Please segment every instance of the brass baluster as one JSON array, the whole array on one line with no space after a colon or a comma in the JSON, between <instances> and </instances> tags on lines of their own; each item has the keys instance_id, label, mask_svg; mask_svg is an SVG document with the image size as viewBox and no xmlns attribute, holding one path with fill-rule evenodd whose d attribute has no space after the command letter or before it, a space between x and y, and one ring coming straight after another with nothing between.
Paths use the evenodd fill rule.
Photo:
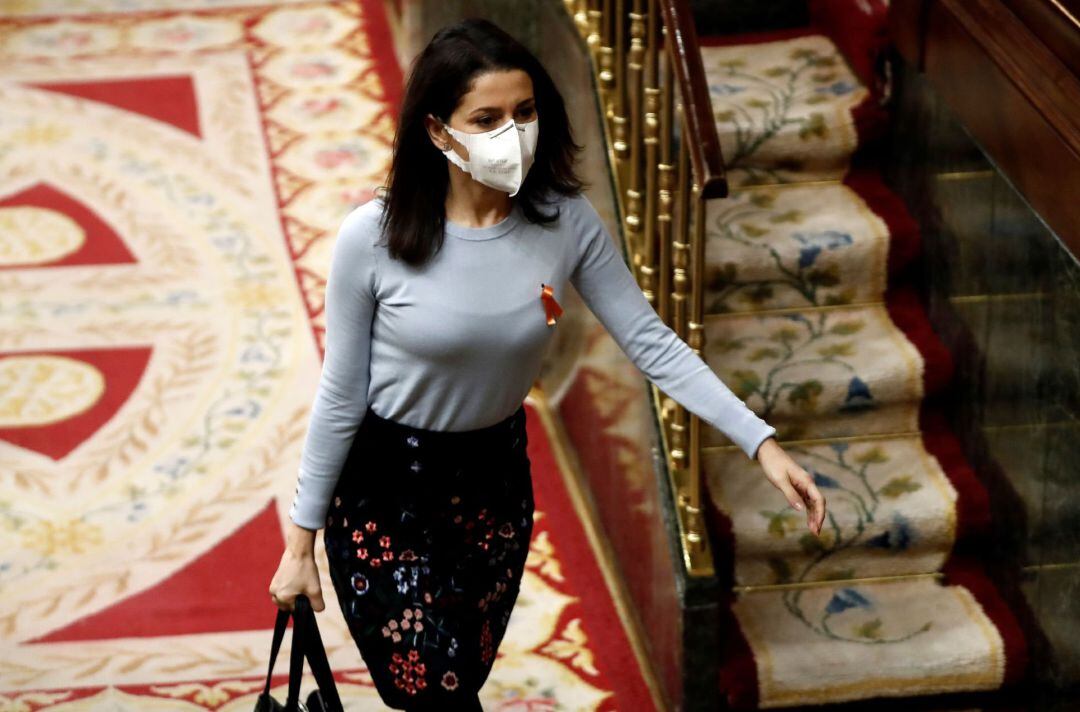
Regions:
<instances>
[{"instance_id":1,"label":"brass baluster","mask_svg":"<svg viewBox=\"0 0 1080 712\"><path fill-rule=\"evenodd\" d=\"M691 259L692 275L690 281L689 312L686 327L686 342L704 360L703 301L703 289L705 248L705 202L697 185L695 184L692 199L693 220L691 228ZM701 460L701 419L695 416L689 419L689 456L685 506L687 514L686 536L692 555L703 553L707 544L704 518L702 512L702 479L704 475Z\"/></svg>"},{"instance_id":2,"label":"brass baluster","mask_svg":"<svg viewBox=\"0 0 1080 712\"><path fill-rule=\"evenodd\" d=\"M651 248L643 243L646 234L643 229L643 191L642 158L643 108L644 17L641 6L643 0L633 0L633 11L628 13L629 27L629 45L626 55L625 71L626 85L625 90L628 108L626 113L628 125L626 129L629 140L625 150L628 164L624 194L626 209L624 224L636 277L647 299L652 291L644 283L652 269L651 260Z\"/></svg>"},{"instance_id":3,"label":"brass baluster","mask_svg":"<svg viewBox=\"0 0 1080 712\"><path fill-rule=\"evenodd\" d=\"M699 354L703 354L705 199L722 195L726 189L714 128L701 113L691 113L706 101L700 61L688 53L696 50L693 26L688 24L689 9L684 0L563 0L587 46L592 61L611 164L618 193L616 199L633 272L643 293L663 320ZM661 439L674 498L685 566L691 575L706 576L715 573L702 511L701 421L654 386L655 402L660 411Z\"/></svg>"},{"instance_id":4,"label":"brass baluster","mask_svg":"<svg viewBox=\"0 0 1080 712\"><path fill-rule=\"evenodd\" d=\"M660 297L659 312L666 323L671 323L671 254L670 247L673 234L675 177L672 156L672 141L674 101L673 95L675 79L669 54L657 53L658 67L662 60L662 73L658 72L660 80L659 143L660 155L657 167L658 243L660 251L657 262L659 281L657 288ZM660 22L661 42L667 29ZM655 0L652 7L657 8Z\"/></svg>"},{"instance_id":5,"label":"brass baluster","mask_svg":"<svg viewBox=\"0 0 1080 712\"><path fill-rule=\"evenodd\" d=\"M680 138L678 146L676 196L676 219L671 238L671 305L670 326L684 340L686 335L686 313L687 305L689 244L683 239L687 234L690 194L689 158L688 143L685 139L685 120L682 103L677 103L674 116L680 127ZM677 473L676 479L677 485L676 496L681 497L685 484L688 464L687 447L687 411L677 402L671 409L670 427L672 433L670 447L673 471Z\"/></svg>"},{"instance_id":6,"label":"brass baluster","mask_svg":"<svg viewBox=\"0 0 1080 712\"><path fill-rule=\"evenodd\" d=\"M642 48L643 56L641 60L641 90L642 94L639 135L643 174L641 231L644 238L644 255L639 270L639 281L645 296L663 318L660 305L661 300L657 291L658 231L657 211L658 189L658 156L660 95L656 48L657 40L657 26L654 0L646 2L645 15L641 18Z\"/></svg>"}]
</instances>

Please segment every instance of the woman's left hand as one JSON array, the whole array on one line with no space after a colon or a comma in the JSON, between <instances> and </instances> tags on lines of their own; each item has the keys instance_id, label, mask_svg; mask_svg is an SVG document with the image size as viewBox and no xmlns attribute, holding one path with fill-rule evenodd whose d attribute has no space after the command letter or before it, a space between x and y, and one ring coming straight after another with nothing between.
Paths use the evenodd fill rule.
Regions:
<instances>
[{"instance_id":1,"label":"woman's left hand","mask_svg":"<svg viewBox=\"0 0 1080 712\"><path fill-rule=\"evenodd\" d=\"M804 508L803 501L807 509L807 520L810 530L816 535L820 534L821 528L825 515L825 499L814 483L811 475L788 455L773 437L769 437L759 445L756 457L764 472L767 479L784 494L793 508L800 510Z\"/></svg>"}]
</instances>

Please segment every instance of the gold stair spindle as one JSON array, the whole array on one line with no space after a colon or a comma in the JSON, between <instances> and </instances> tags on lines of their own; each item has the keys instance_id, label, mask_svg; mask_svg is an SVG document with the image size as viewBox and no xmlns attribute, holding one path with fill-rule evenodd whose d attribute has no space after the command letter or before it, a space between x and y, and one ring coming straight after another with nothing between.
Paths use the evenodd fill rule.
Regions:
<instances>
[{"instance_id":1,"label":"gold stair spindle","mask_svg":"<svg viewBox=\"0 0 1080 712\"><path fill-rule=\"evenodd\" d=\"M676 202L676 225L671 237L671 313L670 326L684 340L686 333L685 327L686 319L688 244L682 237L687 233L688 206L690 199L689 155L687 141L680 140L678 148ZM687 468L686 413L681 404L675 403L671 409L670 427L672 432L670 453L673 470L678 473L677 479L679 486L675 496L681 491ZM676 120L681 126L685 137L685 122L682 105L677 105L675 113Z\"/></svg>"},{"instance_id":2,"label":"gold stair spindle","mask_svg":"<svg viewBox=\"0 0 1080 712\"><path fill-rule=\"evenodd\" d=\"M687 344L704 359L703 346L704 342L703 319L703 290L705 250L705 203L700 190L695 184L692 199L693 220L691 230L691 291L686 336ZM702 512L702 478L704 474L701 464L701 419L693 416L689 421L689 462L684 505L687 511L687 539L690 546L699 554L703 549L706 538L704 518Z\"/></svg>"},{"instance_id":3,"label":"gold stair spindle","mask_svg":"<svg viewBox=\"0 0 1080 712\"><path fill-rule=\"evenodd\" d=\"M630 118L628 114L627 59L627 17L625 0L613 0L615 6L612 27L614 94L611 104L612 145L616 162L617 182L625 199L625 192L628 186L632 185L632 167L629 140Z\"/></svg>"},{"instance_id":4,"label":"gold stair spindle","mask_svg":"<svg viewBox=\"0 0 1080 712\"><path fill-rule=\"evenodd\" d=\"M643 56L641 62L641 87L642 97L639 132L643 175L641 233L643 237L643 263L639 267L639 279L644 295L661 316L657 280L658 254L657 241L658 128L659 96L657 65L657 27L654 0L647 2L642 24L642 37Z\"/></svg>"},{"instance_id":5,"label":"gold stair spindle","mask_svg":"<svg viewBox=\"0 0 1080 712\"><path fill-rule=\"evenodd\" d=\"M643 244L644 234L642 227L643 215L643 183L642 158L643 106L644 18L641 7L643 0L633 0L633 10L628 13L628 47L625 60L626 130L628 140L625 152L627 157L627 175L624 189L625 211L624 223L633 267L640 286L651 266L648 253Z\"/></svg>"},{"instance_id":6,"label":"gold stair spindle","mask_svg":"<svg viewBox=\"0 0 1080 712\"><path fill-rule=\"evenodd\" d=\"M603 117L603 130L616 189L616 205L634 277L662 320L700 356L704 348L704 230L705 200L727 194L719 145L710 112L700 110L708 104L708 93L687 0L564 0L564 5L588 49ZM660 422L660 439L669 478L684 562L690 576L715 575L702 508L701 420L653 385L650 391Z\"/></svg>"},{"instance_id":7,"label":"gold stair spindle","mask_svg":"<svg viewBox=\"0 0 1080 712\"><path fill-rule=\"evenodd\" d=\"M595 51L599 70L597 75L600 97L600 104L604 113L604 120L607 125L607 132L611 131L610 124L614 115L615 88L614 53L609 43L608 30L608 18L595 10L590 12L590 36L595 44Z\"/></svg>"},{"instance_id":8,"label":"gold stair spindle","mask_svg":"<svg viewBox=\"0 0 1080 712\"><path fill-rule=\"evenodd\" d=\"M591 0L563 0L571 15L579 33L585 40L586 46L590 53L594 68L597 61L596 50L599 43L595 31L596 15L590 7Z\"/></svg>"},{"instance_id":9,"label":"gold stair spindle","mask_svg":"<svg viewBox=\"0 0 1080 712\"><path fill-rule=\"evenodd\" d=\"M610 34L608 45L612 47L615 59L613 63L615 95L612 105L614 117L620 118L625 122L626 114L626 55L627 51L626 34L626 15L625 0L605 0L605 2L613 3L614 7L609 4L608 11ZM616 153L625 152L625 134L621 136L614 135Z\"/></svg>"},{"instance_id":10,"label":"gold stair spindle","mask_svg":"<svg viewBox=\"0 0 1080 712\"><path fill-rule=\"evenodd\" d=\"M612 15L611 5L613 0L593 0L594 7L591 12L594 22L593 34L595 35L598 49L598 65L602 91L601 97L607 131L611 131L610 121L614 113L614 89L616 84L614 66L616 59L613 44Z\"/></svg>"},{"instance_id":11,"label":"gold stair spindle","mask_svg":"<svg viewBox=\"0 0 1080 712\"><path fill-rule=\"evenodd\" d=\"M670 57L666 52L657 52L658 67L662 66L658 73L660 87L659 140L660 155L657 170L658 183L657 187L658 223L657 243L660 250L657 262L659 305L659 314L666 323L671 323L671 256L670 249L673 232L675 176L672 154L674 91L675 80ZM666 32L664 24L660 23L661 42Z\"/></svg>"}]
</instances>

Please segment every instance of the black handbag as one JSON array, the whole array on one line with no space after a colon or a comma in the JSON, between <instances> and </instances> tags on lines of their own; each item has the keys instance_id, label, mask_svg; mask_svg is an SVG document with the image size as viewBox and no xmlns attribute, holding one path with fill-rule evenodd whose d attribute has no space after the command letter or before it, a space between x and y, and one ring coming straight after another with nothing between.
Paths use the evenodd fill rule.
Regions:
<instances>
[{"instance_id":1,"label":"black handbag","mask_svg":"<svg viewBox=\"0 0 1080 712\"><path fill-rule=\"evenodd\" d=\"M316 621L316 616L306 595L300 594L296 597L293 611L278 609L266 682L263 690L256 701L255 712L344 712L326 655ZM274 666L290 616L293 620L293 632L287 698L284 704L273 698L269 693ZM305 703L300 701L300 685L303 672L303 661L306 657L318 687L309 694Z\"/></svg>"}]
</instances>

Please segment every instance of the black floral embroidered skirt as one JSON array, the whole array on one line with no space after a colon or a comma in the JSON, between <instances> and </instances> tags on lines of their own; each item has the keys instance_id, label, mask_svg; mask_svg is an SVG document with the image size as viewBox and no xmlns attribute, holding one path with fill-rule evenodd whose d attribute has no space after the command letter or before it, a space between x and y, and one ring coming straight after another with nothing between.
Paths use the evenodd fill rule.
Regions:
<instances>
[{"instance_id":1,"label":"black floral embroidered skirt","mask_svg":"<svg viewBox=\"0 0 1080 712\"><path fill-rule=\"evenodd\" d=\"M476 695L489 674L519 592L533 526L534 499L527 447L525 405L497 424L474 430L449 432L420 429L380 417L368 408L344 465L327 515L324 538L331 576L345 619L382 700L393 708L479 709Z\"/></svg>"}]
</instances>

